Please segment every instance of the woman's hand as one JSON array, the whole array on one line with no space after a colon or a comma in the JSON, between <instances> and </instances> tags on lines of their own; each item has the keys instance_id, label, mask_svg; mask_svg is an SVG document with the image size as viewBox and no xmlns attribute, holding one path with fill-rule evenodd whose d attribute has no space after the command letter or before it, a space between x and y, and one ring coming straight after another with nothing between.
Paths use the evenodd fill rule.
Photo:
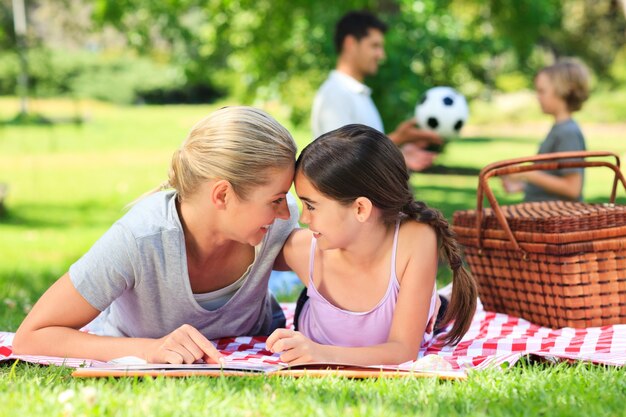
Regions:
<instances>
[{"instance_id":1,"label":"woman's hand","mask_svg":"<svg viewBox=\"0 0 626 417\"><path fill-rule=\"evenodd\" d=\"M207 363L220 363L223 356L213 345L209 340L205 337L195 328L190 325L185 324L164 337L154 340L149 346L144 359L149 363L191 364L202 358Z\"/></svg>"},{"instance_id":2,"label":"woman's hand","mask_svg":"<svg viewBox=\"0 0 626 417\"><path fill-rule=\"evenodd\" d=\"M328 358L324 358L324 352L323 345L314 342L299 332L287 329L277 329L269 336L266 342L266 348L273 353L282 352L280 356L281 361L285 362L291 365L295 365L314 362L328 362Z\"/></svg>"}]
</instances>

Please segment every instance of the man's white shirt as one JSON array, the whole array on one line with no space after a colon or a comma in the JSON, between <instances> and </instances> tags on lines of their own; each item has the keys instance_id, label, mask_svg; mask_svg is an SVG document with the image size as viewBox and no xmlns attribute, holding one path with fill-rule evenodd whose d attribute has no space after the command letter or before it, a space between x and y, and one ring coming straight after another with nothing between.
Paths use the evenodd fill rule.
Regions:
<instances>
[{"instance_id":1,"label":"man's white shirt","mask_svg":"<svg viewBox=\"0 0 626 417\"><path fill-rule=\"evenodd\" d=\"M357 80L344 73L333 70L317 92L312 109L312 127L314 139L325 133L348 124L360 123L372 127L384 133L383 123L379 113L371 98L371 89Z\"/></svg>"}]
</instances>

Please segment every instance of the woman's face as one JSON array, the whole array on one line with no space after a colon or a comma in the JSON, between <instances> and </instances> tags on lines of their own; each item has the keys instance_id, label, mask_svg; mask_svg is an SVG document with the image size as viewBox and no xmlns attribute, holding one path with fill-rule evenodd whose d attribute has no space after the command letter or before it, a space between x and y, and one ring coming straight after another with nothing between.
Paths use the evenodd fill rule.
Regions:
<instances>
[{"instance_id":1,"label":"woman's face","mask_svg":"<svg viewBox=\"0 0 626 417\"><path fill-rule=\"evenodd\" d=\"M232 230L234 240L254 246L259 244L276 218L287 220L291 216L287 205L286 196L292 184L294 173L294 166L280 169L271 169L268 174L269 180L267 184L254 188L244 200L235 196L231 208Z\"/></svg>"}]
</instances>

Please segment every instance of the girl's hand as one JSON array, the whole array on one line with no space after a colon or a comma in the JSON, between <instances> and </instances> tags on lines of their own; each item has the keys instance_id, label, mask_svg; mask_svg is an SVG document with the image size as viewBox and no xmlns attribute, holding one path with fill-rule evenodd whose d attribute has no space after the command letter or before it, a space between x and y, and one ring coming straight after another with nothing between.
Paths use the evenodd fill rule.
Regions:
<instances>
[{"instance_id":1,"label":"girl's hand","mask_svg":"<svg viewBox=\"0 0 626 417\"><path fill-rule=\"evenodd\" d=\"M209 340L205 337L195 328L190 325L185 324L164 337L152 341L144 357L148 363L190 364L195 362L199 359L203 359L207 363L220 363L223 356L213 345Z\"/></svg>"},{"instance_id":2,"label":"girl's hand","mask_svg":"<svg viewBox=\"0 0 626 417\"><path fill-rule=\"evenodd\" d=\"M323 345L314 342L299 332L287 329L277 329L269 336L266 342L266 348L273 353L282 352L280 356L281 361L285 362L291 365L295 365L314 362L326 362L327 360L323 355Z\"/></svg>"}]
</instances>

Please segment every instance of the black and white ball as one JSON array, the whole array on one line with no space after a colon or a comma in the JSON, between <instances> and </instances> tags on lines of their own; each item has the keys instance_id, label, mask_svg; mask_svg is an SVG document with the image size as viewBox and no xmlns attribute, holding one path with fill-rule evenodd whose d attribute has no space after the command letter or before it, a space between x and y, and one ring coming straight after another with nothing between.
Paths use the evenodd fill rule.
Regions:
<instances>
[{"instance_id":1,"label":"black and white ball","mask_svg":"<svg viewBox=\"0 0 626 417\"><path fill-rule=\"evenodd\" d=\"M466 124L469 114L468 106L464 96L451 87L443 87L435 87L428 90L417 105L415 111L416 120L420 127L426 129L434 131L444 138L447 139L458 137L462 127Z\"/></svg>"}]
</instances>

